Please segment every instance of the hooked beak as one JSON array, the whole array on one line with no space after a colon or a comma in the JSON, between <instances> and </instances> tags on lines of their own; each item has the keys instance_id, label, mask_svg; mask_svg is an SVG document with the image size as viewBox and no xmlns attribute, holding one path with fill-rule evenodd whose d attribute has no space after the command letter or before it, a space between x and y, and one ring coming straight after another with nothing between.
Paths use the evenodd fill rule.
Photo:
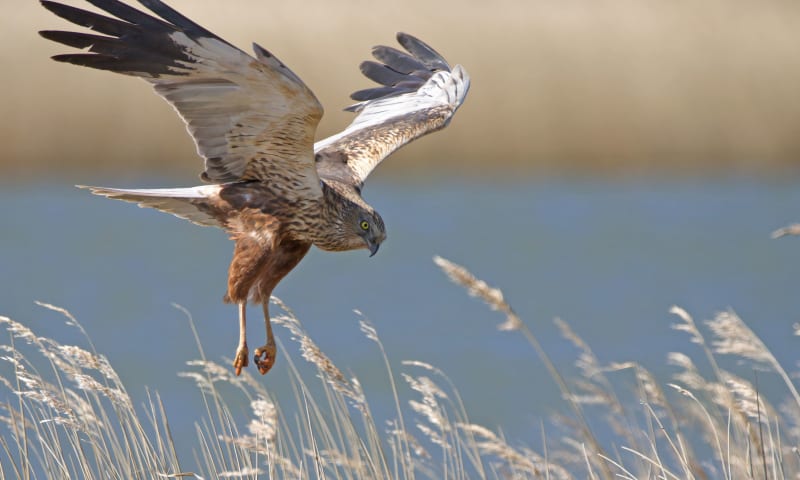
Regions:
<instances>
[{"instance_id":1,"label":"hooked beak","mask_svg":"<svg viewBox=\"0 0 800 480\"><path fill-rule=\"evenodd\" d=\"M368 242L368 247L370 251L370 257L374 256L378 251L380 244L376 242Z\"/></svg>"}]
</instances>

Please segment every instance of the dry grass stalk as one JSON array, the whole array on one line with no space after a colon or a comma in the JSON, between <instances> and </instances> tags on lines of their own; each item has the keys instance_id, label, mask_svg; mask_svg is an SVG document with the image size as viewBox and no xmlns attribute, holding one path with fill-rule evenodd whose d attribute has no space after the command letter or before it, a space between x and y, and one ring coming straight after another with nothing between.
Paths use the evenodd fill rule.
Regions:
<instances>
[{"instance_id":1,"label":"dry grass stalk","mask_svg":"<svg viewBox=\"0 0 800 480\"><path fill-rule=\"evenodd\" d=\"M2 349L11 355L2 358L14 366L14 377L2 383L14 390L20 400L17 405L9 403L4 406L9 415L4 418L9 429L2 444L9 464L13 464L19 477L73 478L147 478L153 475L173 475L180 470L173 450L159 440L151 441L144 432L149 431L156 438L161 438L168 427L156 418L139 417L116 373L105 358L78 347L61 345L53 340L36 336L30 328L4 317L0 321L4 324L12 342ZM25 357L28 344L50 363L50 370L42 373ZM79 326L69 312L47 305L42 305L66 315L69 325ZM19 349L14 346L13 340L23 340ZM147 430L141 420L145 420L153 429ZM151 412L160 408L151 403ZM15 445L18 453L13 454L11 445Z\"/></svg>"},{"instance_id":2,"label":"dry grass stalk","mask_svg":"<svg viewBox=\"0 0 800 480\"><path fill-rule=\"evenodd\" d=\"M673 378L688 388L697 390L702 388L706 383L706 381L700 374L691 358L687 355L679 352L669 352L667 358L667 364L680 368L681 372L674 374Z\"/></svg>"},{"instance_id":3,"label":"dry grass stalk","mask_svg":"<svg viewBox=\"0 0 800 480\"><path fill-rule=\"evenodd\" d=\"M669 311L671 313L679 317L683 321L680 323L671 325L673 329L679 331L684 331L690 335L690 341L697 344L704 345L705 341L702 335L696 325L692 317L683 308L676 306L672 306Z\"/></svg>"},{"instance_id":4,"label":"dry grass stalk","mask_svg":"<svg viewBox=\"0 0 800 480\"><path fill-rule=\"evenodd\" d=\"M641 449L640 439L635 435L636 429L631 427L635 422L625 414L631 410L624 406L606 373L632 369L639 375L640 367L632 362L616 363L606 366L602 364L588 344L563 320L557 318L553 321L559 329L563 337L570 341L579 351L575 364L582 375L572 382L575 386L574 401L581 405L592 405L605 409L605 421L627 444ZM586 428L579 423L572 422L568 424L576 427L575 435L583 435ZM596 462L601 461L603 453L598 451L598 456L590 456L590 461ZM591 441L587 441L589 447L582 444L581 448L594 451Z\"/></svg>"},{"instance_id":5,"label":"dry grass stalk","mask_svg":"<svg viewBox=\"0 0 800 480\"><path fill-rule=\"evenodd\" d=\"M411 446L411 450L416 456L429 461L432 457L430 453L426 450L416 437L415 437L409 432L398 427L398 423L391 419L388 423L389 427L386 434L390 435L389 441L392 441L396 438L400 438Z\"/></svg>"},{"instance_id":6,"label":"dry grass stalk","mask_svg":"<svg viewBox=\"0 0 800 480\"><path fill-rule=\"evenodd\" d=\"M363 411L365 407L366 400L358 382L354 379L350 380L342 372L305 332L296 316L280 299L272 296L271 301L282 309L286 314L273 317L273 321L277 324L285 327L293 334L293 339L299 343L302 356L310 363L316 366L322 378L326 381L338 392L351 399L356 407Z\"/></svg>"},{"instance_id":7,"label":"dry grass stalk","mask_svg":"<svg viewBox=\"0 0 800 480\"><path fill-rule=\"evenodd\" d=\"M793 224L780 228L776 230L771 233L771 238L776 239L785 236L793 236L800 235L800 224Z\"/></svg>"},{"instance_id":8,"label":"dry grass stalk","mask_svg":"<svg viewBox=\"0 0 800 480\"><path fill-rule=\"evenodd\" d=\"M444 449L451 448L447 437L451 430L450 422L446 414L446 409L440 404L439 400L448 398L446 394L428 377L413 377L406 374L402 374L403 379L408 383L411 389L421 394L422 401L409 400L409 404L413 410L424 418L427 423L417 422L416 426L435 444Z\"/></svg>"},{"instance_id":9,"label":"dry grass stalk","mask_svg":"<svg viewBox=\"0 0 800 480\"><path fill-rule=\"evenodd\" d=\"M715 352L719 354L730 354L746 358L756 362L768 364L773 360L770 352L755 334L744 323L733 311L719 312L714 319L705 322L716 338L711 342Z\"/></svg>"},{"instance_id":10,"label":"dry grass stalk","mask_svg":"<svg viewBox=\"0 0 800 480\"><path fill-rule=\"evenodd\" d=\"M766 364L779 374L792 395L796 403L800 406L800 394L786 371L762 341L733 311L720 312L714 319L707 322L708 327L717 338L712 344L716 352L720 354L730 354L749 359L753 361Z\"/></svg>"},{"instance_id":11,"label":"dry grass stalk","mask_svg":"<svg viewBox=\"0 0 800 480\"><path fill-rule=\"evenodd\" d=\"M726 385L732 396L737 410L750 420L757 423L768 424L770 418L774 418L776 414L774 409L757 391L750 382L732 374L728 374L726 380Z\"/></svg>"},{"instance_id":12,"label":"dry grass stalk","mask_svg":"<svg viewBox=\"0 0 800 480\"><path fill-rule=\"evenodd\" d=\"M772 364L770 352L748 327L732 312L722 312L713 320L705 322L714 337L709 345L688 313L676 306L670 311L683 319L683 324L673 325L673 329L685 331L690 334L692 342L700 344L714 372L714 379L704 379L687 355L672 353L667 360L684 370L673 377L690 388L702 393L709 403L717 406L717 415L711 415L696 397L692 397L696 402L689 407L689 411L695 411L705 436L718 447L717 456L723 474L736 476L752 470L750 451L752 447L760 451L761 443L757 429L753 429L748 420L751 411L758 410L752 401L746 401L752 396L744 386L747 382L737 380L731 373L720 368L714 354L734 355L761 364ZM724 432L727 445L723 452L720 437ZM746 451L749 455L731 455L730 451ZM703 407L699 411L696 406Z\"/></svg>"},{"instance_id":13,"label":"dry grass stalk","mask_svg":"<svg viewBox=\"0 0 800 480\"><path fill-rule=\"evenodd\" d=\"M470 434L475 437L476 445L483 454L501 460L496 467L500 470L507 470L512 478L541 478L546 477L550 478L563 479L572 478L567 470L556 464L549 463L541 456L532 450L528 449L516 449L508 444L504 439L485 427L475 424L457 424L459 429Z\"/></svg>"},{"instance_id":14,"label":"dry grass stalk","mask_svg":"<svg viewBox=\"0 0 800 480\"><path fill-rule=\"evenodd\" d=\"M499 311L506 314L506 321L498 326L498 330L518 330L521 325L520 319L504 299L502 291L496 288L492 288L485 282L476 278L465 268L439 256L435 256L433 260L452 281L466 288L470 295L481 299L493 310Z\"/></svg>"},{"instance_id":15,"label":"dry grass stalk","mask_svg":"<svg viewBox=\"0 0 800 480\"><path fill-rule=\"evenodd\" d=\"M779 411L748 381L715 365L714 353L734 355L758 366L766 365L786 374L766 347L732 311L720 314L707 324L714 337L709 347L689 314L675 306L672 310L682 321L674 328L689 333L691 342L702 346L715 369L711 380L703 377L692 358L682 353L669 353L668 362L678 368L672 388L680 396L676 399L664 392L658 380L643 366L630 360L603 364L584 341L563 322L557 322L563 333L579 350L577 393L559 384L575 415L566 420L566 437L544 439L545 456L531 448L512 446L501 434L469 421L457 391L439 369L425 362L405 361L404 366L425 370L422 375L401 375L418 397L409 401L415 424L423 434L418 441L405 426L400 408L383 435L378 432L360 383L345 376L306 334L297 318L286 307L280 321L291 332L304 358L316 367L324 392L316 397L286 356L297 393L294 422L289 422L262 383L249 374L234 378L228 368L203 358L189 363L191 371L181 375L193 379L207 407L207 417L197 425L198 474L180 468L160 399L151 397L146 418L137 413L122 383L106 358L92 351L37 336L29 327L0 316L11 341L1 349L1 360L13 366L14 378L0 378L0 387L16 394L16 401L0 406L0 476L51 478L252 478L455 479L665 478L669 479L800 478L800 456L795 448L800 430L800 403L792 400ZM230 386L248 400L252 414L242 425L228 409L229 395ZM574 406L590 403L593 424L601 423L612 439L603 445L587 430L583 410ZM365 336L380 346L394 388L389 362L375 327L362 316L360 327ZM637 388L623 396L617 392L616 378L631 371ZM26 356L31 349L45 359L52 369L41 373ZM528 328L521 321L513 328L522 332L549 362ZM696 461L696 445L710 446L712 458ZM481 292L480 282L463 269L460 278ZM487 285L480 298L506 302ZM351 417L350 401L362 412L360 426ZM446 390L433 380L441 377L448 381ZM428 452L431 444L441 451L439 455ZM644 408L631 410L632 402Z\"/></svg>"},{"instance_id":16,"label":"dry grass stalk","mask_svg":"<svg viewBox=\"0 0 800 480\"><path fill-rule=\"evenodd\" d=\"M260 475L266 473L261 469L254 467L247 467L237 471L228 471L220 472L218 475L219 478L256 478Z\"/></svg>"},{"instance_id":17,"label":"dry grass stalk","mask_svg":"<svg viewBox=\"0 0 800 480\"><path fill-rule=\"evenodd\" d=\"M536 351L540 358L545 364L549 373L558 386L563 396L569 403L576 418L576 426L592 454L593 459L598 453L602 453L602 449L591 429L579 402L575 401L573 393L565 380L551 360L532 331L523 323L510 306L506 303L500 290L489 287L484 281L478 279L465 268L436 255L434 261L452 281L466 288L469 294L483 299L492 309L504 312L507 316L506 322L499 326L499 330L518 330ZM602 470L604 477L611 477L611 472L603 462L598 465Z\"/></svg>"}]
</instances>

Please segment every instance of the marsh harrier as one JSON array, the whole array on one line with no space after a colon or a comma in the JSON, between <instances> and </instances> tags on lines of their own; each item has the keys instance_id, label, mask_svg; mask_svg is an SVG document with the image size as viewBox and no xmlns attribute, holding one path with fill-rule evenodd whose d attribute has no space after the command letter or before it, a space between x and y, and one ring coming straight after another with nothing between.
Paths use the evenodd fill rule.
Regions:
<instances>
[{"instance_id":1,"label":"marsh harrier","mask_svg":"<svg viewBox=\"0 0 800 480\"><path fill-rule=\"evenodd\" d=\"M84 50L80 53L56 55L53 60L140 77L153 85L157 93L171 103L185 122L206 167L200 178L208 184L186 188L130 189L88 187L93 193L164 211L199 225L219 227L228 232L235 243L224 300L239 306L240 337L233 364L237 376L248 363L249 353L246 338L246 305L249 300L262 305L266 331L266 344L255 350L254 360L262 375L274 365L276 350L268 308L271 293L280 280L294 268L313 245L328 252L367 248L373 256L387 236L382 218L361 196L362 185L370 173L384 158L403 145L423 135L444 128L464 100L469 87L469 76L461 66L452 67L430 46L408 34L400 33L396 38L405 51L385 46L375 47L371 52L377 61L365 61L359 66L365 76L381 85L351 94L356 103L346 109L356 113L354 120L342 132L314 143L315 132L324 110L304 82L267 50L254 43L252 57L158 0L139 0L152 14L115 0L87 0L111 16L107 16L47 0L41 4L58 16L99 34L47 30L39 33L47 39Z\"/></svg>"}]
</instances>

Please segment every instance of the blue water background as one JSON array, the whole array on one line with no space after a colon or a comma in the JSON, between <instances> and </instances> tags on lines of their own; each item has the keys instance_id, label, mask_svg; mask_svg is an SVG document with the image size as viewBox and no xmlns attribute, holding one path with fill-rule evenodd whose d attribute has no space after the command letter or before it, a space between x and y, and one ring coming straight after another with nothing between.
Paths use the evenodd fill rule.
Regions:
<instances>
[{"instance_id":1,"label":"blue water background","mask_svg":"<svg viewBox=\"0 0 800 480\"><path fill-rule=\"evenodd\" d=\"M678 350L700 356L685 334L669 329L676 318L667 312L672 305L681 305L699 321L732 307L764 341L787 368L794 370L800 338L792 336L792 325L800 320L798 285L800 238L769 239L771 230L800 219L800 185L790 180L730 178L676 179L523 179L516 181L442 180L416 181L381 178L368 184L365 195L386 220L389 237L377 256L369 259L367 251L333 254L314 249L274 292L293 308L311 337L344 372L358 377L378 418L392 416L393 400L378 349L359 330L356 308L373 322L397 371L406 359L425 361L443 370L460 390L472 421L501 430L514 442L538 444L542 419L568 411L541 361L518 333L495 330L503 318L448 281L431 260L435 254L464 265L489 284L500 287L511 305L536 335L560 370L572 376L576 350L561 337L552 321L556 316L567 321L604 361L637 360L666 382L675 370L665 364L666 353ZM203 416L203 406L191 381L177 376L185 361L199 357L186 316L171 305L176 302L192 312L206 355L214 361L232 357L237 340L236 307L221 303L232 246L222 231L196 226L162 213L96 197L62 182L3 186L0 190L0 312L64 343L86 343L56 314L34 305L34 299L64 307L78 318L99 350L110 359L138 404L145 402L147 386L161 394L183 459L191 463L195 422ZM282 405L295 404L285 361L280 357L274 371L261 379ZM287 330L276 329L284 348L279 354L304 364ZM258 308L250 308L250 346L258 345L263 331ZM165 186L165 181L120 182L95 178L95 183L117 186ZM785 394L771 374L763 373L760 381L782 399ZM246 405L233 405L243 424L250 418ZM401 385L402 401L417 397Z\"/></svg>"}]
</instances>

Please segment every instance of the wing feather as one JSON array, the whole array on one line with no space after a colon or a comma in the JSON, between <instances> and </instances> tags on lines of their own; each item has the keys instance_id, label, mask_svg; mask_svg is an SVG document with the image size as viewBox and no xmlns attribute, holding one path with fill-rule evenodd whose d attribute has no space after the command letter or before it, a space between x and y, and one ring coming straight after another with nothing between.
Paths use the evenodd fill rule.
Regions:
<instances>
[{"instance_id":1,"label":"wing feather","mask_svg":"<svg viewBox=\"0 0 800 480\"><path fill-rule=\"evenodd\" d=\"M212 215L209 209L204 207L207 199L217 194L221 186L216 185L208 185L184 188L130 189L121 189L78 185L79 188L88 189L94 194L129 202L135 203L141 207L154 208L174 215L202 226L224 227L217 217Z\"/></svg>"},{"instance_id":2,"label":"wing feather","mask_svg":"<svg viewBox=\"0 0 800 480\"><path fill-rule=\"evenodd\" d=\"M395 48L386 46L375 46L372 52L375 58L396 71L407 74L411 74L415 72L422 72L429 69L424 64L411 55Z\"/></svg>"},{"instance_id":3,"label":"wing feather","mask_svg":"<svg viewBox=\"0 0 800 480\"><path fill-rule=\"evenodd\" d=\"M440 70L449 70L449 65L443 57L431 47L424 42L410 35L400 33L397 37L398 42L410 53L416 58L420 60L428 69L433 71Z\"/></svg>"},{"instance_id":4,"label":"wing feather","mask_svg":"<svg viewBox=\"0 0 800 480\"><path fill-rule=\"evenodd\" d=\"M154 85L156 92L172 104L183 119L197 146L198 152L205 160L204 180L215 183L249 180L261 180L301 196L321 196L319 181L312 158L314 134L323 111L315 96L297 76L275 57L261 47L254 45L255 57L249 55L184 16L159 0L139 0L154 16L115 0L86 0L114 17L110 17L46 0L42 0L42 5L57 15L78 25L87 27L103 35L58 31L43 31L41 36L66 45L87 50L81 53L56 55L54 60L141 77Z\"/></svg>"},{"instance_id":5,"label":"wing feather","mask_svg":"<svg viewBox=\"0 0 800 480\"><path fill-rule=\"evenodd\" d=\"M466 97L470 82L467 72L458 64L452 70L443 57L425 43L407 34L399 33L396 39L410 53L405 53L393 48L381 46L373 48L373 55L384 64L368 61L361 64L361 70L365 75L383 86L357 91L351 97L359 102L347 108L358 115L344 131L315 143L317 172L321 178L347 183L360 190L369 173L385 158L403 145L417 138L445 127Z\"/></svg>"},{"instance_id":6,"label":"wing feather","mask_svg":"<svg viewBox=\"0 0 800 480\"><path fill-rule=\"evenodd\" d=\"M387 86L392 86L404 81L407 77L407 75L394 70L389 66L373 61L365 61L360 65L360 69L363 75L377 83Z\"/></svg>"}]
</instances>

